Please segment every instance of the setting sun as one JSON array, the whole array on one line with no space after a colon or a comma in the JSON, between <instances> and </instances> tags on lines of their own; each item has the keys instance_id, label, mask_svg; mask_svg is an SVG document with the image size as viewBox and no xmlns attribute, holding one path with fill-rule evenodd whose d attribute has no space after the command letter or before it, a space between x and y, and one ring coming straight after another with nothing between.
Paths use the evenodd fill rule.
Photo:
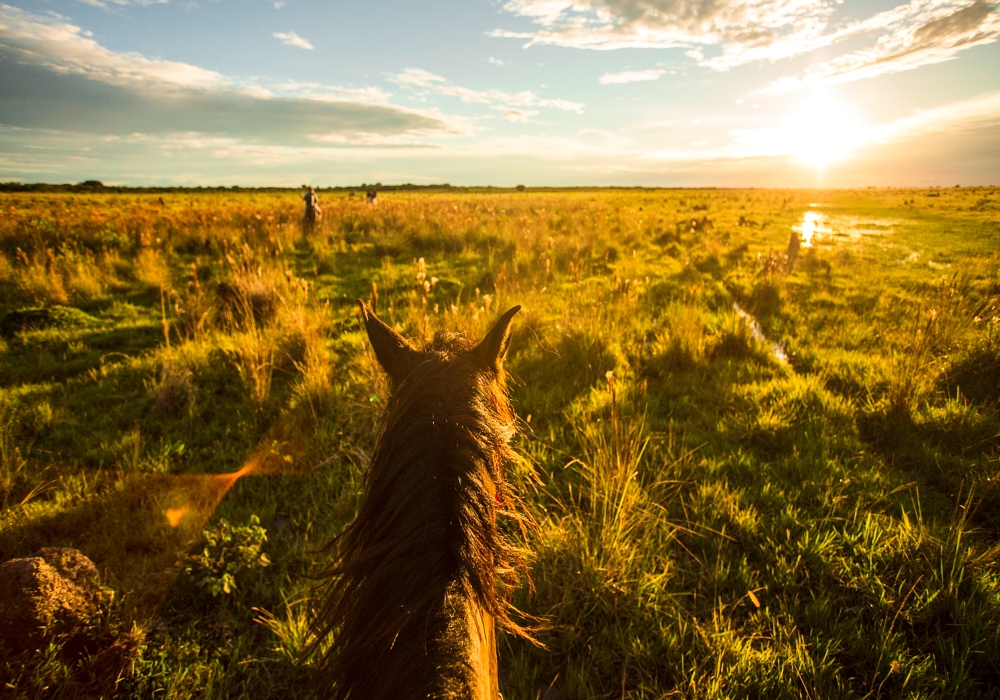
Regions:
<instances>
[{"instance_id":1,"label":"setting sun","mask_svg":"<svg viewBox=\"0 0 1000 700\"><path fill-rule=\"evenodd\" d=\"M848 159L855 148L863 142L863 129L854 112L842 103L833 101L827 95L818 95L794 112L785 125L788 150L797 160L821 170L832 163Z\"/></svg>"}]
</instances>

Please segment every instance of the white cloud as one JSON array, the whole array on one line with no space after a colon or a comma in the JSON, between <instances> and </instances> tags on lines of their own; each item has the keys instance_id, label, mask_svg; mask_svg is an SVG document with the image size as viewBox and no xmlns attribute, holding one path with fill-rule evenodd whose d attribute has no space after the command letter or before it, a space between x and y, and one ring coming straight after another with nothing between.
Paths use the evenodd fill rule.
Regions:
<instances>
[{"instance_id":1,"label":"white cloud","mask_svg":"<svg viewBox=\"0 0 1000 700\"><path fill-rule=\"evenodd\" d=\"M511 93L496 89L478 90L448 84L446 79L422 69L408 68L391 79L404 88L420 94L432 94L453 97L467 103L498 105L514 108L528 108L532 107L547 108L582 113L584 108L583 104L563 99L555 99L543 98L530 91Z\"/></svg>"},{"instance_id":2,"label":"white cloud","mask_svg":"<svg viewBox=\"0 0 1000 700\"><path fill-rule=\"evenodd\" d=\"M79 2L87 5L104 9L108 9L109 5L114 6L148 6L158 4L166 4L170 0L76 0Z\"/></svg>"},{"instance_id":3,"label":"white cloud","mask_svg":"<svg viewBox=\"0 0 1000 700\"><path fill-rule=\"evenodd\" d=\"M540 28L532 32L494 32L495 36L527 38L529 42L592 49L692 47L722 45L741 52L758 47L791 46L810 42L820 35L833 11L833 4L828 0L783 0L779 2L765 2L761 0L716 0L709 2L692 2L688 0L510 0L504 7L509 11L532 19Z\"/></svg>"},{"instance_id":4,"label":"white cloud","mask_svg":"<svg viewBox=\"0 0 1000 700\"><path fill-rule=\"evenodd\" d=\"M511 61L506 61L490 56L487 61L492 65L498 66L502 66L509 65Z\"/></svg>"},{"instance_id":5,"label":"white cloud","mask_svg":"<svg viewBox=\"0 0 1000 700\"><path fill-rule=\"evenodd\" d=\"M528 123L530 118L537 115L538 111L534 110L530 110L508 107L498 107L503 113L504 118L511 122L518 123Z\"/></svg>"},{"instance_id":6,"label":"white cloud","mask_svg":"<svg viewBox=\"0 0 1000 700\"><path fill-rule=\"evenodd\" d=\"M870 143L893 143L941 133L954 134L988 128L1000 128L1000 91L930 109L918 110L910 115L872 129L869 138Z\"/></svg>"},{"instance_id":7,"label":"white cloud","mask_svg":"<svg viewBox=\"0 0 1000 700\"><path fill-rule=\"evenodd\" d=\"M287 3L282 0L273 3L274 9L280 9L285 8L286 4Z\"/></svg>"},{"instance_id":8,"label":"white cloud","mask_svg":"<svg viewBox=\"0 0 1000 700\"><path fill-rule=\"evenodd\" d=\"M80 28L55 17L35 15L7 5L0 5L0 37L5 52L18 62L40 66L58 74L77 75L100 82L121 87L173 90L179 88L215 88L227 85L229 81L219 73L184 63L146 58L138 54L113 52L99 45Z\"/></svg>"},{"instance_id":9,"label":"white cloud","mask_svg":"<svg viewBox=\"0 0 1000 700\"><path fill-rule=\"evenodd\" d=\"M603 85L655 81L665 74L665 71L661 69L648 69L640 71L626 71L615 73L607 73L599 77L598 82Z\"/></svg>"},{"instance_id":10,"label":"white cloud","mask_svg":"<svg viewBox=\"0 0 1000 700\"><path fill-rule=\"evenodd\" d=\"M837 78L841 82L948 60L964 49L998 39L998 6L982 0L911 0L862 20L833 22L834 10L842 0L712 0L699 2L690 0L510 0L503 6L510 12L531 19L538 27L530 32L493 31L492 36L527 39L530 44L546 44L585 49L609 50L623 48L687 48L687 55L701 65L720 71L757 61L776 61L807 53L852 39L874 43L873 47L842 55L808 74L776 83L772 92L793 90L797 85Z\"/></svg>"},{"instance_id":11,"label":"white cloud","mask_svg":"<svg viewBox=\"0 0 1000 700\"><path fill-rule=\"evenodd\" d=\"M429 145L420 141L420 134L387 134L375 133L361 130L313 136L312 140L318 143L341 146L353 146L369 148L376 147L410 147L425 148Z\"/></svg>"},{"instance_id":12,"label":"white cloud","mask_svg":"<svg viewBox=\"0 0 1000 700\"><path fill-rule=\"evenodd\" d=\"M803 88L844 83L917 68L921 66L954 59L961 50L996 41L1000 34L1000 14L995 6L979 0L972 3L956 10L954 5L914 2L873 18L885 20L884 28L891 31L881 36L874 47L847 53L810 69L797 76L781 78L760 91L761 93L782 94ZM904 13L896 12L902 8L909 10Z\"/></svg>"},{"instance_id":13,"label":"white cloud","mask_svg":"<svg viewBox=\"0 0 1000 700\"><path fill-rule=\"evenodd\" d=\"M292 97L306 98L317 101L332 102L347 102L385 105L390 103L391 94L377 87L352 88L337 86L332 86L314 82L301 82L292 80L274 85L273 92L277 95Z\"/></svg>"},{"instance_id":14,"label":"white cloud","mask_svg":"<svg viewBox=\"0 0 1000 700\"><path fill-rule=\"evenodd\" d=\"M6 5L0 5L0 123L11 127L119 136L135 132L152 133L194 132L279 145L300 144L322 136L363 132L391 136L419 137L468 133L467 123L438 113L406 109L390 104L390 94L377 88L354 88L290 82L268 88L185 63L147 58L139 54L114 52L98 44L85 31L59 17L37 15Z\"/></svg>"},{"instance_id":15,"label":"white cloud","mask_svg":"<svg viewBox=\"0 0 1000 700\"><path fill-rule=\"evenodd\" d=\"M283 43L287 45L308 50L313 50L314 46L307 40L301 37L292 31L287 32L276 32L272 35Z\"/></svg>"}]
</instances>

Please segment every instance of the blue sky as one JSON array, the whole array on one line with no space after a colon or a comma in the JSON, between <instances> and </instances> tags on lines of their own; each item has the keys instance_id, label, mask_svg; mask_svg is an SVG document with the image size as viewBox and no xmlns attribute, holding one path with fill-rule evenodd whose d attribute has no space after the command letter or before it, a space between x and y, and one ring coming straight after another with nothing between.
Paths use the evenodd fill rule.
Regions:
<instances>
[{"instance_id":1,"label":"blue sky","mask_svg":"<svg viewBox=\"0 0 1000 700\"><path fill-rule=\"evenodd\" d=\"M125 184L325 185L398 182L507 185L824 186L1000 184L1000 6L981 0L778 0L439 0L433 3L230 0L14 0L0 9L0 180L61 182L94 179Z\"/></svg>"}]
</instances>

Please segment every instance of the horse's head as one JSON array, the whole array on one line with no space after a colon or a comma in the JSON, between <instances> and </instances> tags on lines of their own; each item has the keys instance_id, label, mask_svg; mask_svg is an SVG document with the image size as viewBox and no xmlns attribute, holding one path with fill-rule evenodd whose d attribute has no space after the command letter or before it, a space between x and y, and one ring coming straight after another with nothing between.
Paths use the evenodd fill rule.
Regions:
<instances>
[{"instance_id":1,"label":"horse's head","mask_svg":"<svg viewBox=\"0 0 1000 700\"><path fill-rule=\"evenodd\" d=\"M452 333L438 333L429 347L420 351L393 329L379 319L363 300L358 299L366 329L377 359L392 381L394 390L404 383L418 366L427 360L459 362L465 369L492 374L494 378L502 379L502 365L510 344L512 320L521 307L516 305L504 313L483 340L475 346L463 335Z\"/></svg>"},{"instance_id":2,"label":"horse's head","mask_svg":"<svg viewBox=\"0 0 1000 700\"><path fill-rule=\"evenodd\" d=\"M465 335L447 332L438 332L431 343L419 349L377 317L365 303L359 299L363 321L378 362L389 377L392 389L389 416L401 409L418 410L421 402L425 408L460 412L472 402L480 411L503 424L512 424L513 416L506 394L503 363L510 345L513 319L521 307L516 305L504 313L481 341L477 343Z\"/></svg>"}]
</instances>

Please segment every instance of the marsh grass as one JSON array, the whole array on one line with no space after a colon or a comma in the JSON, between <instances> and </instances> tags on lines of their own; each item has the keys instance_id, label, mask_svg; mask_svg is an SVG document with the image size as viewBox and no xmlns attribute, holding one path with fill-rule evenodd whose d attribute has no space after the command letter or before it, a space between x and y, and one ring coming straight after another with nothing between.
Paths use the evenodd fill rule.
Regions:
<instances>
[{"instance_id":1,"label":"marsh grass","mask_svg":"<svg viewBox=\"0 0 1000 700\"><path fill-rule=\"evenodd\" d=\"M1000 517L1000 409L996 189L834 192L710 191L570 191L383 193L376 208L345 194L323 194L324 220L305 237L297 198L287 193L202 193L78 195L5 195L0 223L0 314L38 306L0 338L0 558L31 555L42 545L76 546L93 558L121 603L112 622L124 631L136 623L138 655L116 687L120 697L289 698L306 696L310 572L322 565L315 550L352 518L388 388L356 319L354 298L377 299L380 317L419 342L444 329L482 335L498 312L521 303L508 362L513 398L525 430L518 447L527 465L510 465L538 529L505 524L525 538L534 587L518 591L518 606L545 622L540 647L501 639L501 684L506 698L766 698L992 697L1000 683ZM241 527L256 518L265 532L269 567L244 570L232 594L213 598L182 571L193 543L223 520ZM79 660L59 642L30 659L3 660L18 684L11 697L92 697L96 660ZM819 202L837 231L789 264L780 254L811 202ZM773 342L786 348L787 363L773 356ZM758 323L759 338L734 303Z\"/></svg>"}]
</instances>

